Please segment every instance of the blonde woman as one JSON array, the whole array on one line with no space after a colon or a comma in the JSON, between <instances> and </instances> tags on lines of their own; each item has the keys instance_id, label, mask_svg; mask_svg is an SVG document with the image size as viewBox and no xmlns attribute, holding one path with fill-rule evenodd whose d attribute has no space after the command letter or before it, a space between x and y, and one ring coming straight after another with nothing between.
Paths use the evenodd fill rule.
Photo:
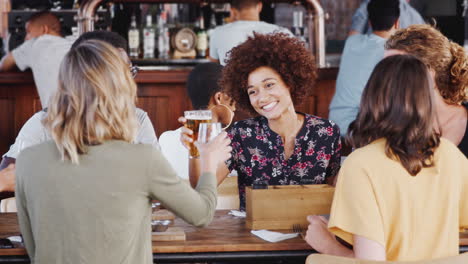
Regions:
<instances>
[{"instance_id":1,"label":"blonde woman","mask_svg":"<svg viewBox=\"0 0 468 264\"><path fill-rule=\"evenodd\" d=\"M211 221L216 205L216 181L215 176L216 164L229 158L231 149L225 132L209 143L199 145L203 175L197 188L193 189L179 178L158 150L149 145L131 144L137 129L135 110L136 86L127 65L120 57L118 50L103 42L91 40L84 42L70 50L62 62L59 75L59 88L52 100L44 124L50 131L54 140L24 150L17 159L17 180L16 191L20 226L28 253L33 263L152 263L150 228L151 214L150 205L151 199L158 199L168 208L186 221L198 226L206 225Z\"/></svg>"}]
</instances>

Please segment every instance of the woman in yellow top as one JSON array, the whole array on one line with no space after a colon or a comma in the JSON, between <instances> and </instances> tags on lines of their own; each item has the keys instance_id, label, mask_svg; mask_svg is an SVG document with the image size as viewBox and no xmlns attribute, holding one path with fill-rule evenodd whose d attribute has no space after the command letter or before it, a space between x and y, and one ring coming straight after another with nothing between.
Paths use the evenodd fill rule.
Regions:
<instances>
[{"instance_id":1,"label":"woman in yellow top","mask_svg":"<svg viewBox=\"0 0 468 264\"><path fill-rule=\"evenodd\" d=\"M435 97L431 72L421 61L410 55L395 55L382 60L375 68L364 91L358 116L350 128L349 135L350 142L356 149L345 161L339 173L333 204L327 231L327 220L318 216L309 216L310 223L306 238L307 242L318 251L327 254L352 257L363 259L401 261L424 260L455 255L459 253L459 227L468 227L468 161L453 143L440 137L434 126L436 116L434 103ZM352 250L340 244L334 234L354 246Z\"/></svg>"}]
</instances>

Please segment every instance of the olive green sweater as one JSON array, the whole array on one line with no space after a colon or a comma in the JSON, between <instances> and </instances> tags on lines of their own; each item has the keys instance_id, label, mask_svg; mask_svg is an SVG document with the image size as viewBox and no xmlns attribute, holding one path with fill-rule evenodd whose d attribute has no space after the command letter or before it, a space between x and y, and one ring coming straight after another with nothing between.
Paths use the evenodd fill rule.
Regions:
<instances>
[{"instance_id":1,"label":"olive green sweater","mask_svg":"<svg viewBox=\"0 0 468 264\"><path fill-rule=\"evenodd\" d=\"M179 178L160 152L149 145L135 145L120 141L110 141L101 145L89 147L89 153L80 156L80 165L75 165L68 161L62 161L54 142L44 143L24 150L17 159L17 172L16 192L19 222L27 250L32 262L49 264L60 263L153 263L151 237L151 200L156 199L161 201L164 206L189 223L199 226L207 225L212 220L216 205L216 180L214 174L203 174L195 191Z\"/></svg>"}]
</instances>

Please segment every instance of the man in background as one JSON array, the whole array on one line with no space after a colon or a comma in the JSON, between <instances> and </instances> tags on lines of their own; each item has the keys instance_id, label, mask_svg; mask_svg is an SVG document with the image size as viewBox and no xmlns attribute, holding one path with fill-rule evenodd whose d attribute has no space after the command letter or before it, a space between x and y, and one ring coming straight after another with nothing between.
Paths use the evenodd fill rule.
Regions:
<instances>
[{"instance_id":1,"label":"man in background","mask_svg":"<svg viewBox=\"0 0 468 264\"><path fill-rule=\"evenodd\" d=\"M72 43L61 36L61 26L57 17L48 11L32 14L26 24L26 35L24 43L3 57L0 63L0 71L6 71L11 70L17 67L22 71L31 68L34 79L43 109L46 107L50 96L57 90L59 66L63 58L70 48Z\"/></svg>"},{"instance_id":2,"label":"man in background","mask_svg":"<svg viewBox=\"0 0 468 264\"><path fill-rule=\"evenodd\" d=\"M399 0L370 0L367 9L369 16L370 23L373 29L372 34L355 34L347 38L342 56L336 84L336 91L330 105L329 119L335 121L340 128L341 135L344 136L347 132L349 124L356 118L359 108L362 93L367 82L375 66L384 57L384 46L386 41L399 27L399 19L400 15Z\"/></svg>"},{"instance_id":3,"label":"man in background","mask_svg":"<svg viewBox=\"0 0 468 264\"><path fill-rule=\"evenodd\" d=\"M361 4L353 15L351 27L349 35L372 33L372 28L369 24L369 18L367 10L367 6L371 0L363 0ZM405 28L411 25L416 24L426 24L423 18L417 10L410 5L410 0L400 0L400 18L399 20L400 24L400 28Z\"/></svg>"},{"instance_id":4,"label":"man in background","mask_svg":"<svg viewBox=\"0 0 468 264\"><path fill-rule=\"evenodd\" d=\"M211 35L209 44L210 50L210 59L215 62L219 62L221 65L225 65L226 54L234 47L244 42L248 37L253 35L253 32L264 34L276 32L282 32L294 36L289 30L275 25L260 21L260 13L263 7L261 0L233 0L231 4L231 16L233 22L222 26L216 27Z\"/></svg>"}]
</instances>

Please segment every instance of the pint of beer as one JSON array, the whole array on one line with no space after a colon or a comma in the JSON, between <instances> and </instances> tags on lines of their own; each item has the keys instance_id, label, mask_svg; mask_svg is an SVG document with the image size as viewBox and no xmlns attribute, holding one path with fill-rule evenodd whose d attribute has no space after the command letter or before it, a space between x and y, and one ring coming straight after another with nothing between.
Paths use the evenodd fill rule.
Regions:
<instances>
[{"instance_id":1,"label":"pint of beer","mask_svg":"<svg viewBox=\"0 0 468 264\"><path fill-rule=\"evenodd\" d=\"M193 131L193 133L192 138L195 142L198 138L199 127L200 123L207 123L211 122L212 118L212 112L209 110L195 110L193 111L185 111L183 116L187 119L186 120L185 126ZM190 157L198 157L199 155L198 149L197 149L193 143L188 143L189 149Z\"/></svg>"}]
</instances>

